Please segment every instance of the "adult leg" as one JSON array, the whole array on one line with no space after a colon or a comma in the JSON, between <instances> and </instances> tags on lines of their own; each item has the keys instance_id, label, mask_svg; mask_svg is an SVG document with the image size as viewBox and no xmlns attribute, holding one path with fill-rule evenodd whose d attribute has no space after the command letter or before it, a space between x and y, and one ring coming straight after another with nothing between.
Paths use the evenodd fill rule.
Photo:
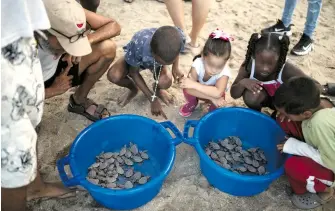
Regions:
<instances>
[{"instance_id":1,"label":"adult leg","mask_svg":"<svg viewBox=\"0 0 335 211\"><path fill-rule=\"evenodd\" d=\"M197 47L197 40L198 36L206 21L206 19L208 15L209 10L211 1L205 0L193 0L192 3L192 29L190 35L191 40L190 45L194 47Z\"/></svg>"},{"instance_id":2,"label":"adult leg","mask_svg":"<svg viewBox=\"0 0 335 211\"><path fill-rule=\"evenodd\" d=\"M96 12L98 7L99 7L100 3L100 0L80 0L81 5L86 9L92 11L92 12Z\"/></svg>"},{"instance_id":3,"label":"adult leg","mask_svg":"<svg viewBox=\"0 0 335 211\"><path fill-rule=\"evenodd\" d=\"M116 45L113 41L109 40L104 41L99 43L92 46L92 53L82 58L79 64L79 74L85 74L82 84L78 87L73 95L73 99L76 104L82 104L84 105L87 101L87 97L89 92L93 86L108 69L110 65L113 61L116 55ZM91 115L94 115L98 107L98 106L93 104L87 107L85 111ZM106 113L102 113L103 117L108 116L108 112Z\"/></svg>"},{"instance_id":4,"label":"adult leg","mask_svg":"<svg viewBox=\"0 0 335 211\"><path fill-rule=\"evenodd\" d=\"M263 89L261 92L254 94L251 91L247 90L246 90L243 95L243 99L245 104L250 108L259 111L261 111L262 107L267 107L270 102L269 102L270 100L268 94Z\"/></svg>"},{"instance_id":5,"label":"adult leg","mask_svg":"<svg viewBox=\"0 0 335 211\"><path fill-rule=\"evenodd\" d=\"M1 210L4 211L25 211L26 209L26 194L27 186L24 186L24 187L9 189L5 188L1 188L1 202L2 200L1 206Z\"/></svg>"},{"instance_id":6,"label":"adult leg","mask_svg":"<svg viewBox=\"0 0 335 211\"><path fill-rule=\"evenodd\" d=\"M63 183L61 182L47 183L43 182L43 181L38 170L37 173L35 180L28 186L27 191L27 201L28 201L40 198L52 198L56 197L59 198L63 198L72 197L76 195L77 194L73 191L65 187Z\"/></svg>"},{"instance_id":7,"label":"adult leg","mask_svg":"<svg viewBox=\"0 0 335 211\"><path fill-rule=\"evenodd\" d=\"M129 91L125 93L120 97L118 99L118 104L122 107L123 107L130 102L130 100L134 98L137 94L138 93L138 89L134 83L128 76L129 73L128 66L123 56L117 61L115 62L109 70L107 76L108 80L113 83L119 86L124 87L129 89Z\"/></svg>"},{"instance_id":8,"label":"adult leg","mask_svg":"<svg viewBox=\"0 0 335 211\"><path fill-rule=\"evenodd\" d=\"M296 6L297 2L297 0L285 0L285 5L284 10L282 16L282 21L285 27L289 27L291 23L294 10Z\"/></svg>"},{"instance_id":9,"label":"adult leg","mask_svg":"<svg viewBox=\"0 0 335 211\"><path fill-rule=\"evenodd\" d=\"M165 90L169 88L170 88L172 84L172 75L171 71L166 67L168 66L163 66L161 71L158 84L156 94L157 92L157 95L166 105L173 104L174 101L172 96ZM153 85L153 89L155 89L155 82ZM156 81L155 77L154 75L154 78Z\"/></svg>"},{"instance_id":10,"label":"adult leg","mask_svg":"<svg viewBox=\"0 0 335 211\"><path fill-rule=\"evenodd\" d=\"M304 34L305 34L311 38L312 38L314 30L315 30L317 23L318 18L320 14L322 4L322 0L308 0L308 9L306 21L305 25Z\"/></svg>"},{"instance_id":11,"label":"adult leg","mask_svg":"<svg viewBox=\"0 0 335 211\"><path fill-rule=\"evenodd\" d=\"M165 2L167 9L174 24L176 26L180 28L186 35L186 30L184 18L184 9L183 4L184 4L182 0L165 0Z\"/></svg>"}]
</instances>

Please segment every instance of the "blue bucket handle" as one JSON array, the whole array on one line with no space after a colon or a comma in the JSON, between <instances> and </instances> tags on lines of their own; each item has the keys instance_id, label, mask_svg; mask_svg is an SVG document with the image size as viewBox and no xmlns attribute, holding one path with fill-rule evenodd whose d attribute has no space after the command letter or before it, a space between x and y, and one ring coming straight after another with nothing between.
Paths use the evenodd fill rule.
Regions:
<instances>
[{"instance_id":1,"label":"blue bucket handle","mask_svg":"<svg viewBox=\"0 0 335 211\"><path fill-rule=\"evenodd\" d=\"M184 142L190 145L194 146L197 142L198 141L194 138L194 134L192 134L192 137L189 137L189 132L190 128L195 128L197 125L199 121L197 120L189 120L185 123L184 128L183 136L184 138Z\"/></svg>"},{"instance_id":2,"label":"blue bucket handle","mask_svg":"<svg viewBox=\"0 0 335 211\"><path fill-rule=\"evenodd\" d=\"M175 138L173 139L171 139L173 144L176 146L180 144L183 140L183 137L181 133L175 125L170 121L165 121L160 123L164 128L169 129L172 131L175 136Z\"/></svg>"},{"instance_id":3,"label":"blue bucket handle","mask_svg":"<svg viewBox=\"0 0 335 211\"><path fill-rule=\"evenodd\" d=\"M57 161L57 168L61 179L65 186L69 187L78 185L80 183L77 179L73 177L74 178L69 178L65 171L65 166L68 165L69 165L69 160L70 162L69 156L67 156Z\"/></svg>"}]
</instances>

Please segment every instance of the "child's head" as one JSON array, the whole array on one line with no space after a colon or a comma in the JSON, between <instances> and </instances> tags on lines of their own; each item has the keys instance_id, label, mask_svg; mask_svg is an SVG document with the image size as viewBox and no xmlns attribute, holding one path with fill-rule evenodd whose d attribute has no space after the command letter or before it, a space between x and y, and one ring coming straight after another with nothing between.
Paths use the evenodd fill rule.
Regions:
<instances>
[{"instance_id":1,"label":"child's head","mask_svg":"<svg viewBox=\"0 0 335 211\"><path fill-rule=\"evenodd\" d=\"M173 63L178 56L182 47L183 42L180 34L176 28L171 26L164 26L159 28L155 31L150 44L153 56L157 62L158 62L163 65L169 65Z\"/></svg>"},{"instance_id":2,"label":"child's head","mask_svg":"<svg viewBox=\"0 0 335 211\"><path fill-rule=\"evenodd\" d=\"M302 121L310 118L315 111L319 108L320 104L320 91L315 83L312 79L305 77L292 77L288 82L281 85L277 90L274 97L274 105L278 111L286 116L293 121Z\"/></svg>"},{"instance_id":3,"label":"child's head","mask_svg":"<svg viewBox=\"0 0 335 211\"><path fill-rule=\"evenodd\" d=\"M222 71L231 55L231 44L230 42L232 39L229 35L220 30L216 30L210 34L209 37L204 46L201 56L203 59L206 72L210 75L214 75L218 74Z\"/></svg>"},{"instance_id":4,"label":"child's head","mask_svg":"<svg viewBox=\"0 0 335 211\"><path fill-rule=\"evenodd\" d=\"M281 70L286 61L286 58L290 43L289 38L285 35L282 36L272 33L263 34L253 33L249 41L248 47L245 60L246 68L247 72L248 65L252 57L255 59L255 68L258 72L257 73L261 76L265 78L272 74Z\"/></svg>"}]
</instances>

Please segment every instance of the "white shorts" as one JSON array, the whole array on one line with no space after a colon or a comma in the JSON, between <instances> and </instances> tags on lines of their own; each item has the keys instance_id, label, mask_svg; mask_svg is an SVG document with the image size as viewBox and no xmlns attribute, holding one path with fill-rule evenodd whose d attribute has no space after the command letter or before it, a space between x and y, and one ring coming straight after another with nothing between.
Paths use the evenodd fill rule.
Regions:
<instances>
[{"instance_id":1,"label":"white shorts","mask_svg":"<svg viewBox=\"0 0 335 211\"><path fill-rule=\"evenodd\" d=\"M32 38L22 38L1 49L1 142L1 188L17 188L28 185L35 179L37 167L36 146L37 136L35 128L41 120L43 112L44 88L41 66L37 54L36 41Z\"/></svg>"}]
</instances>

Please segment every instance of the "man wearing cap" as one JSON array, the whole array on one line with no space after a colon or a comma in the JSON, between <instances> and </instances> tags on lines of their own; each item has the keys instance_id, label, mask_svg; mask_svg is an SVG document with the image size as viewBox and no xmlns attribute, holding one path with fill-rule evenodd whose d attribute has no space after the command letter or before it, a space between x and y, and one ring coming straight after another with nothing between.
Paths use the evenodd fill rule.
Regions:
<instances>
[{"instance_id":1,"label":"man wearing cap","mask_svg":"<svg viewBox=\"0 0 335 211\"><path fill-rule=\"evenodd\" d=\"M104 105L100 105L87 98L88 93L95 83L108 69L115 57L116 53L116 45L110 38L114 37L120 34L120 25L114 20L97 14L87 10L74 0L43 0L52 27L44 33L47 35L47 41L38 37L39 51L39 56L43 72L46 99L65 93L71 87L78 86L74 94L70 96L70 101L68 105L68 111L82 115L92 121L96 121L110 115Z\"/></svg>"}]
</instances>

